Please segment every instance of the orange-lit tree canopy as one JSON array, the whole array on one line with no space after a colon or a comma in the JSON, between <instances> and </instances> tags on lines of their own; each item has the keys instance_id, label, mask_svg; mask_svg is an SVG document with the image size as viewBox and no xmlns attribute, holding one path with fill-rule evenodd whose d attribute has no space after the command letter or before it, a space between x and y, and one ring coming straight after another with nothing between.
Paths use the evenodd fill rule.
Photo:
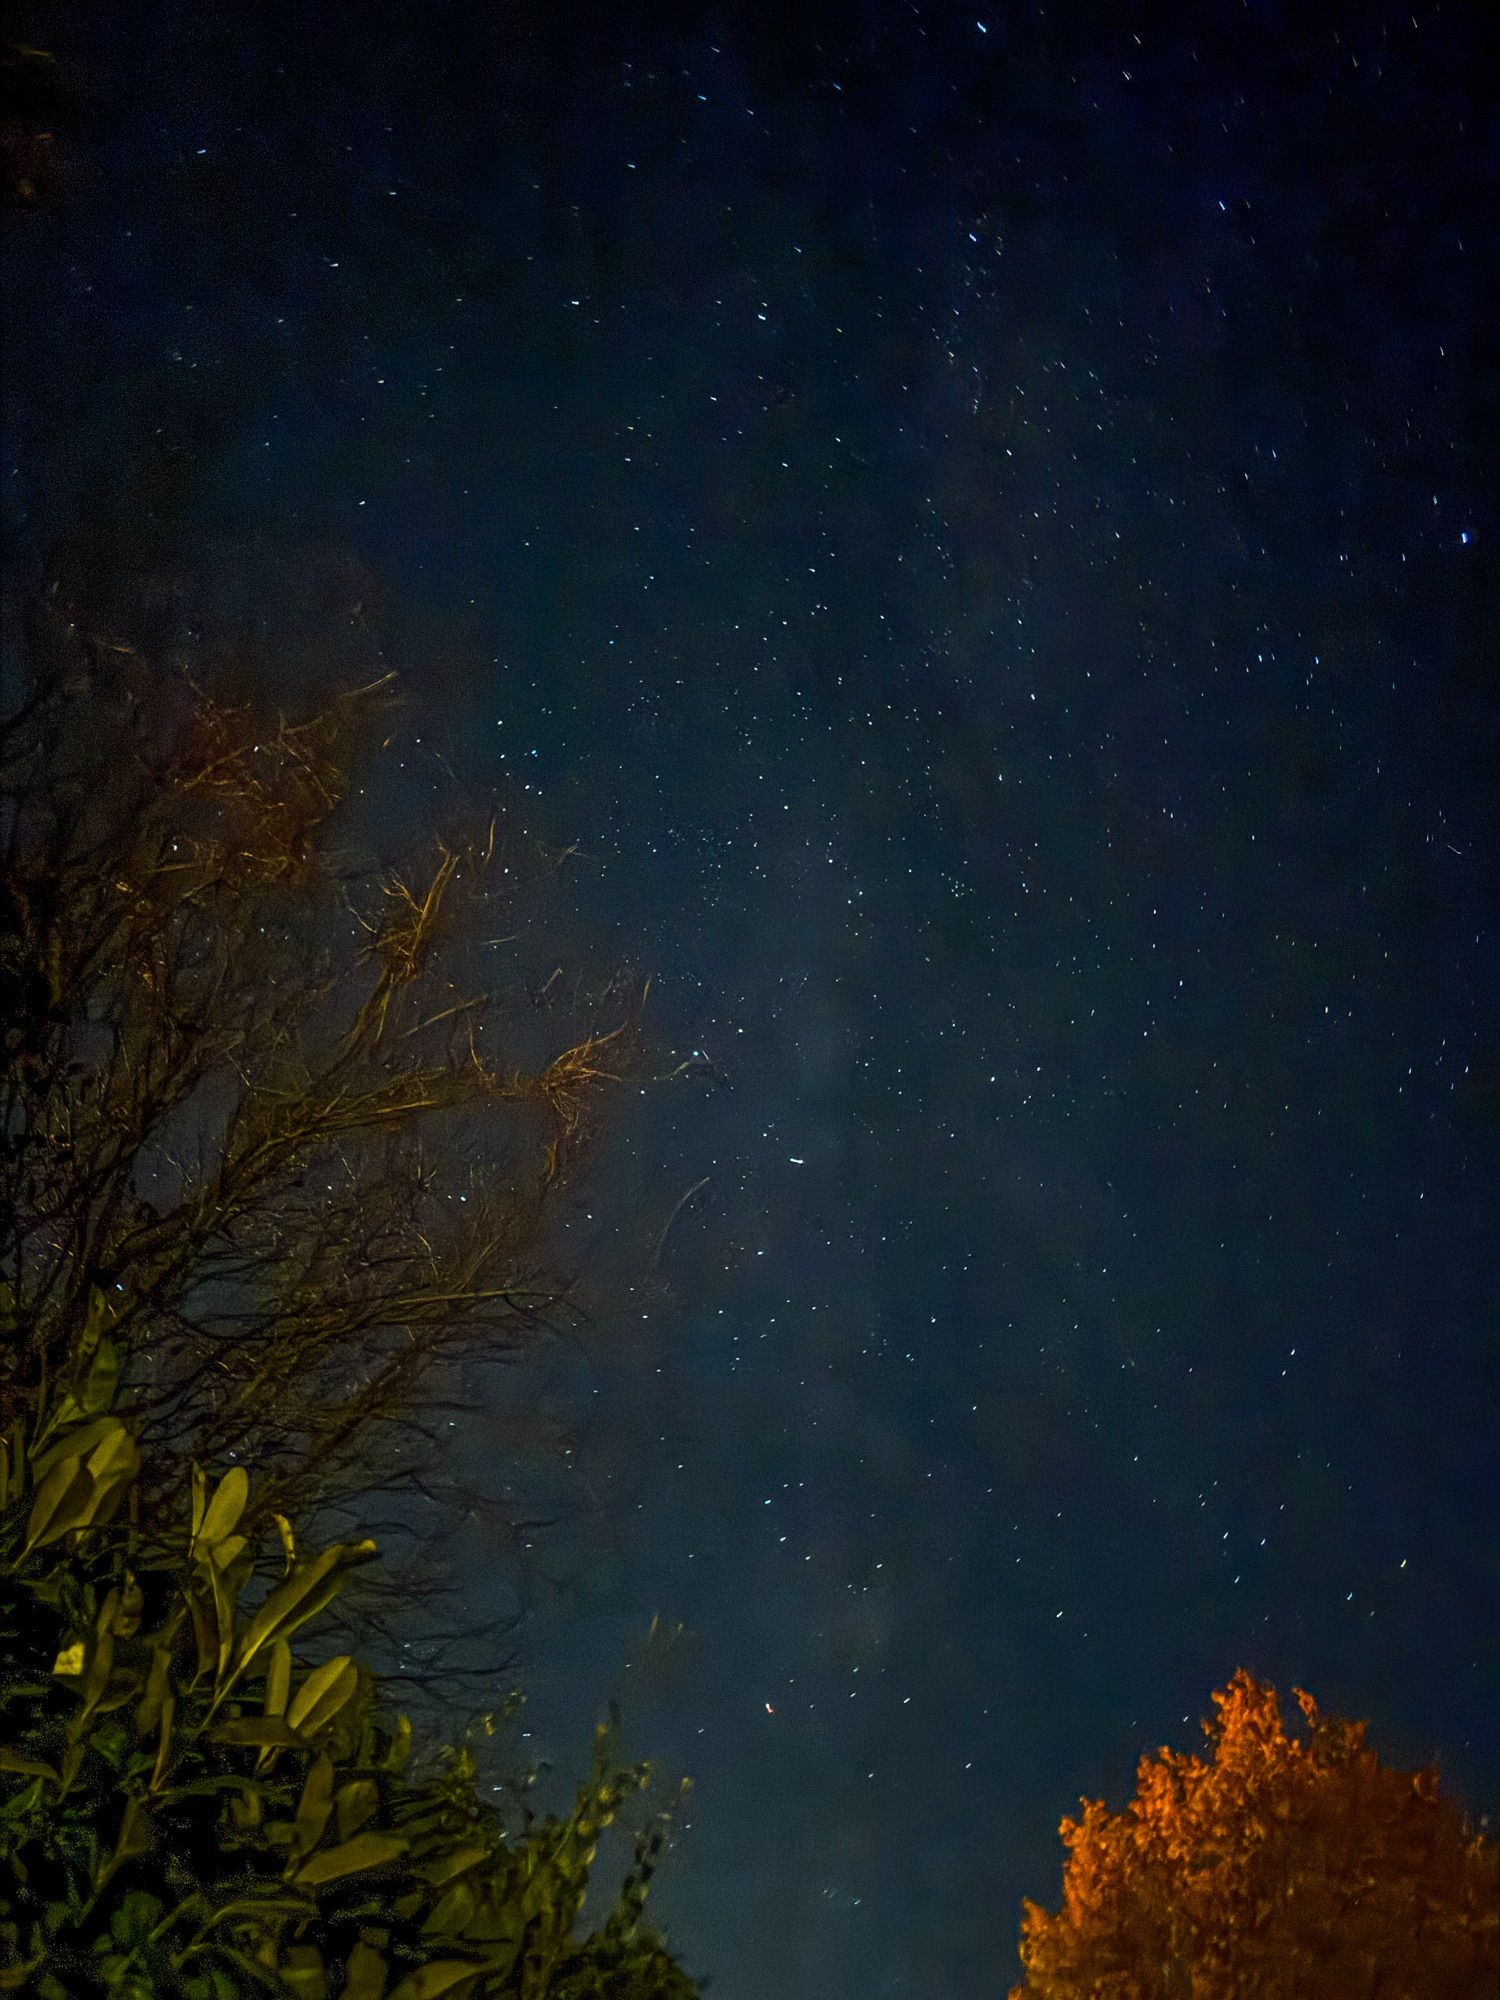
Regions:
<instances>
[{"instance_id":1,"label":"orange-lit tree canopy","mask_svg":"<svg viewBox=\"0 0 1500 2000\"><path fill-rule=\"evenodd\" d=\"M1470 1831L1430 1768L1414 1773L1385 1769L1364 1743L1365 1725L1322 1715L1312 1697L1297 1690L1305 1733L1287 1734L1275 1690L1241 1670L1215 1700L1207 1757L1161 1751L1139 1763L1136 1795L1119 1815L1093 1800L1060 1828L1069 1851L1060 1913L1026 1905L1021 1950L1026 1977L1010 2000L1367 2000L1487 2000L1500 1988L1500 1847Z\"/></svg>"}]
</instances>

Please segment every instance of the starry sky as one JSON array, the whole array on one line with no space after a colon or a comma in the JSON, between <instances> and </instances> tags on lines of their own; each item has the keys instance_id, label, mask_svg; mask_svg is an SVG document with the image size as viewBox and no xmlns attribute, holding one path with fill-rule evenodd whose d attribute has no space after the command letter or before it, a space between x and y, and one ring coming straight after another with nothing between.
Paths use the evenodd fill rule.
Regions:
<instances>
[{"instance_id":1,"label":"starry sky","mask_svg":"<svg viewBox=\"0 0 1500 2000\"><path fill-rule=\"evenodd\" d=\"M1003 1993L1023 1894L1056 1900L1059 1818L1085 1790L1121 1801L1143 1748L1192 1742L1209 1693L1240 1663L1363 1717L1394 1760L1435 1754L1471 1811L1495 1807L1496 1480L1485 1450L1495 1386L1497 748L1493 309L1500 140L1478 65L1479 5L995 5L194 7L138 0L130 9L23 9L23 37L63 54L77 89L62 198L15 222L7 245L4 506L12 578L141 479L173 524L158 546L161 597L276 634L312 617L402 673L427 752L472 787L505 786L558 847L574 843L578 931L653 976L649 1026L687 1073L628 1108L576 1243L652 1243L650 1267L547 1385L579 1426L559 1505L572 1524L522 1636L533 1746L567 1764L610 1693L623 1692L631 1749L695 1776L694 1802L657 1909L720 2000ZM479 1552L464 1607L482 1625L510 1588ZM688 1627L665 1664L640 1646L652 1612ZM489 1453L484 1406L457 1452Z\"/></svg>"}]
</instances>

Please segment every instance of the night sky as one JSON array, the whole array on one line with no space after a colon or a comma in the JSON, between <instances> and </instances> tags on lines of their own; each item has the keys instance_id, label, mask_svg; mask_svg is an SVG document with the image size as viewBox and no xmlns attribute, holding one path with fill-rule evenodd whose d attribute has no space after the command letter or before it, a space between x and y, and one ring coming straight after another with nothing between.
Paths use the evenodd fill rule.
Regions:
<instances>
[{"instance_id":1,"label":"night sky","mask_svg":"<svg viewBox=\"0 0 1500 2000\"><path fill-rule=\"evenodd\" d=\"M691 1822L656 1893L672 1939L723 2000L837 2000L1004 1992L1023 1893L1056 1901L1059 1817L1085 1790L1121 1803L1143 1748L1193 1744L1209 1693L1240 1663L1371 1721L1392 1760L1435 1754L1471 1811L1500 1799L1494 1735L1496 1249L1491 1230L1499 1151L1495 384L1484 354L1496 297L1497 98L1482 93L1478 4L803 7L134 5L25 15L22 36L64 55L78 90L59 198L10 225L6 303L6 560L22 580L78 514L119 505L129 466L178 496L159 589L204 619L294 620L331 593L350 654L398 668L414 703L402 754L440 756L466 787L507 786L572 866L578 933L654 978L647 1025L686 1074L629 1106L574 1242L606 1262L639 1238L654 1263L548 1386L580 1423L554 1572L520 1638L536 1750L573 1763L603 1702L623 1689L630 1749L695 1776ZM638 1672L652 1612L690 1628L671 1676ZM496 1618L509 1586L476 1554L464 1612ZM491 1457L482 1407L460 1451Z\"/></svg>"}]
</instances>

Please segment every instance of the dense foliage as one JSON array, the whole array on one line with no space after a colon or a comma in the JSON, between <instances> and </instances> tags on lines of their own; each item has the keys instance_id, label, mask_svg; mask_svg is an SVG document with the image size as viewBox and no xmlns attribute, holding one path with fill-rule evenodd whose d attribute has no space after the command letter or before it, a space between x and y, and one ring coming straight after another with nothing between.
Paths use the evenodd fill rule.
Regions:
<instances>
[{"instance_id":1,"label":"dense foliage","mask_svg":"<svg viewBox=\"0 0 1500 2000\"><path fill-rule=\"evenodd\" d=\"M85 1371L72 1391L0 1443L0 1990L35 1992L41 2000L237 2000L257 1994L325 2000L691 2000L694 1988L643 1920L643 1900L667 1827L660 1812L638 1828L634 1862L601 1922L577 1934L599 1836L647 1783L646 1767L617 1768L601 1736L593 1771L566 1817L534 1818L520 1797L511 1814L479 1796L473 1751L453 1749L424 1776L413 1771L410 1725L382 1711L372 1679L347 1654L301 1663L292 1643L331 1601L348 1571L375 1553L367 1540L302 1553L286 1520L276 1522L274 1576L260 1575L247 1525L250 1479L235 1466L212 1489L197 1471L174 1532L147 1532L130 1519L142 1458L131 1428L109 1409L117 1368L101 1299Z\"/></svg>"},{"instance_id":2,"label":"dense foliage","mask_svg":"<svg viewBox=\"0 0 1500 2000\"><path fill-rule=\"evenodd\" d=\"M1364 1725L1323 1715L1309 1694L1297 1693L1307 1734L1288 1735L1274 1690L1241 1671L1215 1699L1208 1758L1162 1751L1139 1765L1136 1796L1119 1815L1094 1800L1060 1830L1069 1850L1062 1908L1056 1915L1027 1904L1021 1954L1027 1977L1011 2000L1411 2000L1488 2000L1500 1986L1500 1847L1470 1832L1431 1769L1410 1773L1384 1768L1364 1743Z\"/></svg>"}]
</instances>

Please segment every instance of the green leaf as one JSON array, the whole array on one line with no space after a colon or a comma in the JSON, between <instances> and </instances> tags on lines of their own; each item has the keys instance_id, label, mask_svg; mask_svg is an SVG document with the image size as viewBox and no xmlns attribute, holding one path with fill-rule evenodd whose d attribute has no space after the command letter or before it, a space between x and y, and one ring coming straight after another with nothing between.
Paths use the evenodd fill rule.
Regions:
<instances>
[{"instance_id":1,"label":"green leaf","mask_svg":"<svg viewBox=\"0 0 1500 2000\"><path fill-rule=\"evenodd\" d=\"M146 1939L163 1914L163 1905L155 1895L140 1889L132 1889L125 1894L110 1920L110 1934L116 1943L127 1950Z\"/></svg>"},{"instance_id":2,"label":"green leaf","mask_svg":"<svg viewBox=\"0 0 1500 2000\"><path fill-rule=\"evenodd\" d=\"M198 1589L185 1592L185 1598L192 1623L196 1660L196 1678L200 1678L214 1667L218 1654L219 1633L217 1621L211 1604Z\"/></svg>"},{"instance_id":3,"label":"green leaf","mask_svg":"<svg viewBox=\"0 0 1500 2000\"><path fill-rule=\"evenodd\" d=\"M358 1687L358 1671L348 1654L333 1657L314 1670L299 1689L288 1710L287 1719L292 1728L311 1736L324 1726L353 1697Z\"/></svg>"},{"instance_id":4,"label":"green leaf","mask_svg":"<svg viewBox=\"0 0 1500 2000\"><path fill-rule=\"evenodd\" d=\"M271 1650L271 1656L266 1670L263 1706L265 1715L277 1717L284 1715L289 1694L292 1669L292 1655L290 1645L284 1640L277 1640Z\"/></svg>"},{"instance_id":5,"label":"green leaf","mask_svg":"<svg viewBox=\"0 0 1500 2000\"><path fill-rule=\"evenodd\" d=\"M393 1774L399 1774L403 1771L411 1753L413 1738L412 1726L409 1718L400 1715L395 1723L383 1762L386 1770Z\"/></svg>"},{"instance_id":6,"label":"green leaf","mask_svg":"<svg viewBox=\"0 0 1500 2000\"><path fill-rule=\"evenodd\" d=\"M148 1851L150 1843L149 1821L142 1801L136 1797L127 1801L112 1856L97 1875L95 1883L96 1892L104 1887L117 1870L127 1862Z\"/></svg>"},{"instance_id":7,"label":"green leaf","mask_svg":"<svg viewBox=\"0 0 1500 2000\"><path fill-rule=\"evenodd\" d=\"M43 1798L43 1780L39 1775L27 1786L0 1803L0 1821L24 1821ZM50 1774L57 1778L60 1774Z\"/></svg>"},{"instance_id":8,"label":"green leaf","mask_svg":"<svg viewBox=\"0 0 1500 2000\"><path fill-rule=\"evenodd\" d=\"M487 1967L472 1961L446 1960L433 1960L404 1977L389 1996L389 2000L464 2000Z\"/></svg>"},{"instance_id":9,"label":"green leaf","mask_svg":"<svg viewBox=\"0 0 1500 2000\"><path fill-rule=\"evenodd\" d=\"M435 1887L451 1882L454 1878L489 1858L491 1849L483 1845L471 1844L443 1850L419 1871L425 1881Z\"/></svg>"},{"instance_id":10,"label":"green leaf","mask_svg":"<svg viewBox=\"0 0 1500 2000\"><path fill-rule=\"evenodd\" d=\"M34 1501L21 1558L73 1529L107 1519L140 1469L140 1456L134 1437L120 1420L110 1417L88 1426L68 1439L71 1448L51 1462Z\"/></svg>"},{"instance_id":11,"label":"green leaf","mask_svg":"<svg viewBox=\"0 0 1500 2000\"><path fill-rule=\"evenodd\" d=\"M235 1530L247 1504L250 1490L248 1474L244 1467L235 1465L223 1478L195 1524L190 1552L196 1554L210 1553Z\"/></svg>"},{"instance_id":12,"label":"green leaf","mask_svg":"<svg viewBox=\"0 0 1500 2000\"><path fill-rule=\"evenodd\" d=\"M139 1447L129 1429L117 1419L111 1419L105 1434L94 1447L86 1462L95 1481L101 1486L131 1479L140 1471Z\"/></svg>"},{"instance_id":13,"label":"green leaf","mask_svg":"<svg viewBox=\"0 0 1500 2000\"><path fill-rule=\"evenodd\" d=\"M312 1945L295 1945L288 1949L277 1968L282 1980L300 2000L325 2000L328 1990L326 1973L321 1953Z\"/></svg>"},{"instance_id":14,"label":"green leaf","mask_svg":"<svg viewBox=\"0 0 1500 2000\"><path fill-rule=\"evenodd\" d=\"M388 1966L382 1954L372 1946L362 1941L355 1944L349 1953L345 1980L341 2000L382 2000L388 1975Z\"/></svg>"},{"instance_id":15,"label":"green leaf","mask_svg":"<svg viewBox=\"0 0 1500 2000\"><path fill-rule=\"evenodd\" d=\"M379 1805L379 1791L375 1783L368 1779L357 1779L344 1784L335 1794L335 1816L340 1840L347 1840L366 1822Z\"/></svg>"},{"instance_id":16,"label":"green leaf","mask_svg":"<svg viewBox=\"0 0 1500 2000\"><path fill-rule=\"evenodd\" d=\"M291 1875L302 1858L308 1855L322 1837L332 1813L333 1793L333 1769L331 1759L322 1753L313 1762L308 1772L295 1814L290 1854L286 1873Z\"/></svg>"},{"instance_id":17,"label":"green leaf","mask_svg":"<svg viewBox=\"0 0 1500 2000\"><path fill-rule=\"evenodd\" d=\"M180 1628L180 1610L165 1631L157 1635L153 1641L151 1663L144 1690L133 1717L138 1733L145 1735L155 1726L171 1693L170 1670L171 1650L176 1631Z\"/></svg>"},{"instance_id":18,"label":"green leaf","mask_svg":"<svg viewBox=\"0 0 1500 2000\"><path fill-rule=\"evenodd\" d=\"M122 1369L122 1356L114 1342L104 1337L93 1357L78 1397L79 1408L86 1417L107 1413L113 1405Z\"/></svg>"},{"instance_id":19,"label":"green leaf","mask_svg":"<svg viewBox=\"0 0 1500 2000\"><path fill-rule=\"evenodd\" d=\"M377 1832L363 1832L333 1847L311 1855L291 1877L295 1887L311 1888L354 1874L389 1865L403 1856L408 1850L408 1842L399 1836Z\"/></svg>"},{"instance_id":20,"label":"green leaf","mask_svg":"<svg viewBox=\"0 0 1500 2000\"><path fill-rule=\"evenodd\" d=\"M335 1544L307 1564L299 1564L288 1578L274 1588L255 1614L240 1643L229 1679L219 1694L221 1699L257 1658L266 1645L290 1635L326 1607L341 1586L344 1572L355 1564L372 1559L377 1552L375 1542L366 1540L353 1544Z\"/></svg>"},{"instance_id":21,"label":"green leaf","mask_svg":"<svg viewBox=\"0 0 1500 2000\"><path fill-rule=\"evenodd\" d=\"M110 1434L98 1442L88 1457L88 1468L99 1491L88 1515L89 1526L102 1526L109 1521L140 1473L140 1447L122 1423L116 1425Z\"/></svg>"},{"instance_id":22,"label":"green leaf","mask_svg":"<svg viewBox=\"0 0 1500 2000\"><path fill-rule=\"evenodd\" d=\"M302 1740L280 1716L231 1718L216 1724L212 1732L212 1740L227 1746L266 1748L296 1748Z\"/></svg>"},{"instance_id":23,"label":"green leaf","mask_svg":"<svg viewBox=\"0 0 1500 2000\"><path fill-rule=\"evenodd\" d=\"M216 1631L215 1678L222 1678L233 1650L235 1635L235 1613L239 1593L249 1574L249 1565L238 1561L246 1546L243 1537L230 1536L209 1552L202 1566L209 1579Z\"/></svg>"},{"instance_id":24,"label":"green leaf","mask_svg":"<svg viewBox=\"0 0 1500 2000\"><path fill-rule=\"evenodd\" d=\"M17 1775L50 1779L54 1784L59 1782L57 1771L48 1763L22 1755L6 1746L0 1744L0 1771Z\"/></svg>"},{"instance_id":25,"label":"green leaf","mask_svg":"<svg viewBox=\"0 0 1500 2000\"><path fill-rule=\"evenodd\" d=\"M106 1332L114 1317L114 1309L106 1295L96 1286L90 1292L87 1321L74 1350L70 1377L73 1387L60 1398L43 1432L44 1438L75 1427L81 1420L110 1410L121 1373L122 1357Z\"/></svg>"},{"instance_id":26,"label":"green leaf","mask_svg":"<svg viewBox=\"0 0 1500 2000\"><path fill-rule=\"evenodd\" d=\"M57 1538L86 1519L94 1496L94 1481L78 1457L66 1456L53 1466L38 1488L28 1520L26 1536L21 1553L22 1561L35 1549Z\"/></svg>"},{"instance_id":27,"label":"green leaf","mask_svg":"<svg viewBox=\"0 0 1500 2000\"><path fill-rule=\"evenodd\" d=\"M249 1919L259 1927L269 1918L281 1917L295 1921L317 1916L316 1906L312 1901L292 1897L280 1883L263 1893L237 1896L217 1907L201 1926L197 1936L200 1942L217 1926Z\"/></svg>"},{"instance_id":28,"label":"green leaf","mask_svg":"<svg viewBox=\"0 0 1500 2000\"><path fill-rule=\"evenodd\" d=\"M465 1880L460 1880L452 1885L440 1898L423 1923L423 1935L447 1935L451 1938L461 1939L472 1921L477 1907L477 1893L473 1884Z\"/></svg>"},{"instance_id":29,"label":"green leaf","mask_svg":"<svg viewBox=\"0 0 1500 2000\"><path fill-rule=\"evenodd\" d=\"M54 1661L52 1671L54 1678L81 1678L87 1670L90 1655L88 1643L85 1639L76 1639L60 1649Z\"/></svg>"},{"instance_id":30,"label":"green leaf","mask_svg":"<svg viewBox=\"0 0 1500 2000\"><path fill-rule=\"evenodd\" d=\"M189 1550L195 1545L205 1516L207 1504L207 1479L202 1469L195 1461L191 1467L191 1518L189 1540Z\"/></svg>"},{"instance_id":31,"label":"green leaf","mask_svg":"<svg viewBox=\"0 0 1500 2000\"><path fill-rule=\"evenodd\" d=\"M120 1419L111 1415L101 1415L78 1427L67 1429L61 1437L51 1436L58 1426L56 1415L44 1427L42 1436L45 1441L34 1447L31 1457L32 1478L39 1483L63 1458L85 1459L108 1433L121 1428Z\"/></svg>"},{"instance_id":32,"label":"green leaf","mask_svg":"<svg viewBox=\"0 0 1500 2000\"><path fill-rule=\"evenodd\" d=\"M258 1812L261 1796L254 1779L240 1774L222 1774L188 1781L172 1787L166 1796L170 1800L192 1797L208 1797L229 1794L231 1805L236 1802L251 1801ZM249 1823L260 1823L257 1819Z\"/></svg>"}]
</instances>

